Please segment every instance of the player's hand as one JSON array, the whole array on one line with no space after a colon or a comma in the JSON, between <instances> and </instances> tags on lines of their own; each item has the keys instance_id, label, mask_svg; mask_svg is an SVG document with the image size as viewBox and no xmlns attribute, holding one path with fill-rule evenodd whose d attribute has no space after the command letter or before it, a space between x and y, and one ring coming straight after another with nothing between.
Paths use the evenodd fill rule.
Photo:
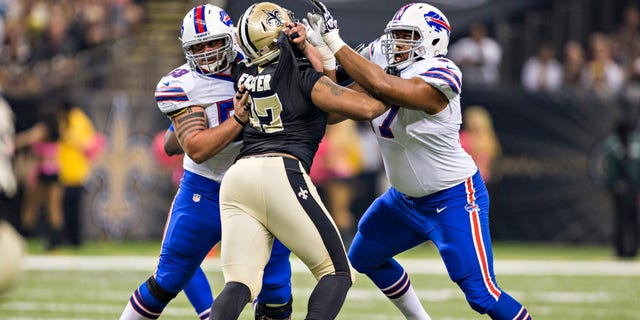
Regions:
<instances>
[{"instance_id":1,"label":"player's hand","mask_svg":"<svg viewBox=\"0 0 640 320\"><path fill-rule=\"evenodd\" d=\"M320 32L316 31L309 21L313 15L311 13L307 13L308 18L304 18L303 17L302 22L306 28L306 37L309 42L315 47L323 46L327 46L326 45L323 40L321 35Z\"/></svg>"},{"instance_id":2,"label":"player's hand","mask_svg":"<svg viewBox=\"0 0 640 320\"><path fill-rule=\"evenodd\" d=\"M324 70L336 70L336 61L332 51L331 51L322 38L319 32L316 32L311 26L311 24L307 18L303 18L302 23L307 27L306 35L308 42L312 44L318 51L323 64ZM311 17L311 13L308 13L308 16Z\"/></svg>"},{"instance_id":3,"label":"player's hand","mask_svg":"<svg viewBox=\"0 0 640 320\"><path fill-rule=\"evenodd\" d=\"M247 123L249 120L251 104L250 94L243 83L238 89L233 99L235 117L236 115L242 122Z\"/></svg>"},{"instance_id":4,"label":"player's hand","mask_svg":"<svg viewBox=\"0 0 640 320\"><path fill-rule=\"evenodd\" d=\"M331 14L327 8L321 1L317 0L309 0L314 7L314 14L318 14L322 16L323 20L323 26L322 30L317 30L320 34L324 36L324 34L330 32L334 30L338 30L338 24Z\"/></svg>"},{"instance_id":5,"label":"player's hand","mask_svg":"<svg viewBox=\"0 0 640 320\"><path fill-rule=\"evenodd\" d=\"M294 46L301 51L304 51L306 47L307 34L307 29L305 25L301 23L297 22L287 22L284 31L287 36L289 40Z\"/></svg>"},{"instance_id":6,"label":"player's hand","mask_svg":"<svg viewBox=\"0 0 640 320\"><path fill-rule=\"evenodd\" d=\"M313 13L307 13L308 24L313 31L319 33L325 43L334 54L336 52L341 48L346 45L339 35L339 31L336 20L332 16L326 7L318 0L310 0L315 8Z\"/></svg>"}]
</instances>

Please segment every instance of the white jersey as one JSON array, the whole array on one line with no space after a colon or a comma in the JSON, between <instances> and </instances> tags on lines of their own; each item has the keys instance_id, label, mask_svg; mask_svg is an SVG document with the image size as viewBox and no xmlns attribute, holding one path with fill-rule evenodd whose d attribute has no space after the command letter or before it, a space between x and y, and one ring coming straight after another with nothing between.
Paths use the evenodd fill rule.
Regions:
<instances>
[{"instance_id":1,"label":"white jersey","mask_svg":"<svg viewBox=\"0 0 640 320\"><path fill-rule=\"evenodd\" d=\"M206 116L210 127L216 127L234 114L233 97L235 93L233 85L233 80L230 74L225 74L204 75L190 69L189 64L184 64L163 77L157 85L155 93L156 102L161 111L166 114L190 106L197 105L205 107ZM184 158L183 167L187 170L216 181L220 182L224 174L233 163L243 143L239 140L231 143L212 158L200 164L195 163L187 154Z\"/></svg>"},{"instance_id":2,"label":"white jersey","mask_svg":"<svg viewBox=\"0 0 640 320\"><path fill-rule=\"evenodd\" d=\"M458 67L451 61L442 56L429 59L416 61L401 71L401 77L407 79L418 77L443 93L449 100L449 104L438 114L430 115L423 111L403 108L393 106L383 114L371 122L379 144L387 176L392 186L404 194L414 197L422 197L454 186L462 182L478 170L471 156L461 147L459 134L462 118L460 102L461 82L462 75ZM370 60L386 69L387 64L385 56L381 54L380 38L369 45Z\"/></svg>"}]
</instances>

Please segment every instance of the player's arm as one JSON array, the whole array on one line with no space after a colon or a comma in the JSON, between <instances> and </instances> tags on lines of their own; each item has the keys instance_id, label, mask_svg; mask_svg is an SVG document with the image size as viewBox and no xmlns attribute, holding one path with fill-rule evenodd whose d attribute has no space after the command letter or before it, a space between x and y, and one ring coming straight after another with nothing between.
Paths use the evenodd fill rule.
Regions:
<instances>
[{"instance_id":1,"label":"player's arm","mask_svg":"<svg viewBox=\"0 0 640 320\"><path fill-rule=\"evenodd\" d=\"M320 54L314 46L309 43L306 39L306 28L304 24L295 22L287 22L286 25L288 27L283 30L287 36L291 44L303 53L303 54L317 71L322 72L323 70L323 65L321 59Z\"/></svg>"},{"instance_id":2,"label":"player's arm","mask_svg":"<svg viewBox=\"0 0 640 320\"><path fill-rule=\"evenodd\" d=\"M407 108L421 110L431 114L438 113L448 105L448 98L441 92L419 78L404 79L396 76L387 74L381 67L363 57L351 48L340 38L336 22L322 2L311 0L320 14L308 14L308 24L310 28L322 35L322 40L340 63L349 76L374 96L388 103Z\"/></svg>"},{"instance_id":3,"label":"player's arm","mask_svg":"<svg viewBox=\"0 0 640 320\"><path fill-rule=\"evenodd\" d=\"M382 102L365 93L358 92L338 85L331 80L326 76L322 76L314 85L311 94L311 98L314 104L319 108L331 114L335 113L354 120L361 121L370 120L382 114L387 110L387 106Z\"/></svg>"},{"instance_id":4,"label":"player's arm","mask_svg":"<svg viewBox=\"0 0 640 320\"><path fill-rule=\"evenodd\" d=\"M184 151L180 145L176 136L175 131L171 128L166 130L164 137L164 145L163 143L165 153L169 156L179 155L184 153Z\"/></svg>"},{"instance_id":5,"label":"player's arm","mask_svg":"<svg viewBox=\"0 0 640 320\"><path fill-rule=\"evenodd\" d=\"M14 142L14 149L20 149L29 146L46 138L48 130L46 125L42 122L38 122L30 128L25 131L19 132L15 135Z\"/></svg>"},{"instance_id":6,"label":"player's arm","mask_svg":"<svg viewBox=\"0 0 640 320\"><path fill-rule=\"evenodd\" d=\"M244 108L244 105L247 101L249 93L242 86L240 91L235 94L234 101L234 107L235 115L231 117L216 127L208 127L208 123L204 107L197 105L187 107L168 114L172 121L177 139L180 145L187 155L196 163L201 163L209 159L218 153L237 137L238 134L242 131L248 120L248 114Z\"/></svg>"},{"instance_id":7,"label":"player's arm","mask_svg":"<svg viewBox=\"0 0 640 320\"><path fill-rule=\"evenodd\" d=\"M422 110L430 114L436 114L445 108L449 102L448 98L440 91L423 80L417 77L406 79L393 75L386 74L384 70L374 63L367 60L349 47L345 45L334 54L345 70L356 82L360 86L376 97L392 104L411 109Z\"/></svg>"}]
</instances>

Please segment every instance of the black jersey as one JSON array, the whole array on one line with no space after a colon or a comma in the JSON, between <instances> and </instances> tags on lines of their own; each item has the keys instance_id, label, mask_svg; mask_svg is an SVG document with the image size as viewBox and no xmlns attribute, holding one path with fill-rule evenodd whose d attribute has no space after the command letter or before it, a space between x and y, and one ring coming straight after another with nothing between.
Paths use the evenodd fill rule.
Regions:
<instances>
[{"instance_id":1,"label":"black jersey","mask_svg":"<svg viewBox=\"0 0 640 320\"><path fill-rule=\"evenodd\" d=\"M316 82L322 77L322 73L318 72L308 63L302 62L296 59L293 49L283 31L278 39L280 54L278 62L269 64L263 68L256 65L247 66L245 62L240 62L234 67L232 72L236 89L244 83L250 92L252 102L249 123L244 129L243 146L237 158L253 155L268 153L286 153L297 157L308 171L325 131L328 114L314 105L311 100L311 91Z\"/></svg>"}]
</instances>

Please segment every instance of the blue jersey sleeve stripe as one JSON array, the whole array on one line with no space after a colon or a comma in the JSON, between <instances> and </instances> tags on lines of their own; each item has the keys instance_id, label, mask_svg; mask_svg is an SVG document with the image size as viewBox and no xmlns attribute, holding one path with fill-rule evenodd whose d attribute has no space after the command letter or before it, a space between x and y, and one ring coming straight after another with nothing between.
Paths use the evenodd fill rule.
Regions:
<instances>
[{"instance_id":1,"label":"blue jersey sleeve stripe","mask_svg":"<svg viewBox=\"0 0 640 320\"><path fill-rule=\"evenodd\" d=\"M179 101L187 101L189 100L187 96L185 95L181 95L183 96L156 96L155 99L158 102Z\"/></svg>"},{"instance_id":2,"label":"blue jersey sleeve stripe","mask_svg":"<svg viewBox=\"0 0 640 320\"><path fill-rule=\"evenodd\" d=\"M450 76L457 82L458 86L461 86L461 82L460 79L454 71L450 69L446 68L432 68L427 71L438 71L446 74Z\"/></svg>"},{"instance_id":3,"label":"blue jersey sleeve stripe","mask_svg":"<svg viewBox=\"0 0 640 320\"><path fill-rule=\"evenodd\" d=\"M180 87L159 87L161 88L156 89L156 93L172 93L170 92L179 93L184 93L184 90Z\"/></svg>"},{"instance_id":4,"label":"blue jersey sleeve stripe","mask_svg":"<svg viewBox=\"0 0 640 320\"><path fill-rule=\"evenodd\" d=\"M451 89L454 93L458 94L460 93L460 89L456 85L456 84L447 77L441 74L430 72L423 74L424 76L432 78L437 79L443 80Z\"/></svg>"}]
</instances>

